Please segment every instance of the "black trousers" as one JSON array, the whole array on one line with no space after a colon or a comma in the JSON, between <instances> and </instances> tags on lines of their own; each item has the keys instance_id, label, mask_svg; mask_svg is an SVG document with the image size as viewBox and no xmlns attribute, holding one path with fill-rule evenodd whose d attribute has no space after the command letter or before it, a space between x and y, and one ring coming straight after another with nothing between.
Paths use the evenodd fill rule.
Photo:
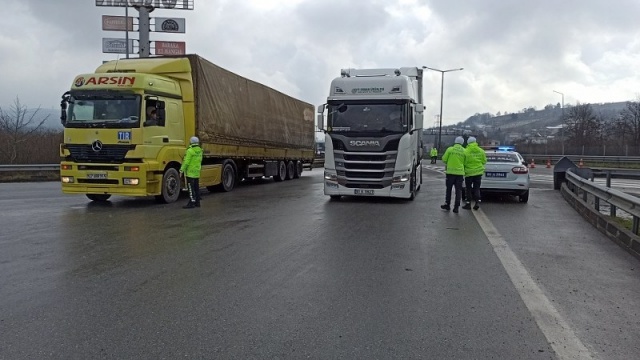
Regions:
<instances>
[{"instance_id":1,"label":"black trousers","mask_svg":"<svg viewBox=\"0 0 640 360\"><path fill-rule=\"evenodd\" d=\"M460 205L462 194L463 175L458 175L446 174L446 185L445 204L451 204L451 194L452 188L455 188L455 198L454 207L458 207Z\"/></svg>"},{"instance_id":2,"label":"black trousers","mask_svg":"<svg viewBox=\"0 0 640 360\"><path fill-rule=\"evenodd\" d=\"M432 156L431 159L431 164L435 164L437 160L437 156Z\"/></svg>"},{"instance_id":3,"label":"black trousers","mask_svg":"<svg viewBox=\"0 0 640 360\"><path fill-rule=\"evenodd\" d=\"M481 197L480 190L482 175L478 175L474 176L469 176L465 178L466 194L467 202L469 202L473 199L476 203L481 201Z\"/></svg>"},{"instance_id":4,"label":"black trousers","mask_svg":"<svg viewBox=\"0 0 640 360\"><path fill-rule=\"evenodd\" d=\"M196 178L186 177L188 192L189 192L190 202L196 204L200 204L199 178Z\"/></svg>"}]
</instances>

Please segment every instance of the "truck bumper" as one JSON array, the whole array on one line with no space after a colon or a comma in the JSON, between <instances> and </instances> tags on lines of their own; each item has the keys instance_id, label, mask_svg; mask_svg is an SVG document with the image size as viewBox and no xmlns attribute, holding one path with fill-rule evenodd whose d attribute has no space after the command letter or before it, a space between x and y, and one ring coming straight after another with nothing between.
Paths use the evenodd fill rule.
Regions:
<instances>
[{"instance_id":1,"label":"truck bumper","mask_svg":"<svg viewBox=\"0 0 640 360\"><path fill-rule=\"evenodd\" d=\"M348 188L338 184L336 182L325 180L324 185L324 194L330 196L351 196L374 197L387 197L408 199L411 197L410 188L410 183L408 182L395 183L388 187L380 189L360 189Z\"/></svg>"},{"instance_id":2,"label":"truck bumper","mask_svg":"<svg viewBox=\"0 0 640 360\"><path fill-rule=\"evenodd\" d=\"M160 195L161 191L162 171L158 169L157 164L144 163L104 164L98 164L94 163L86 164L67 162L61 162L60 173L62 192L68 194L105 194L129 196L141 196Z\"/></svg>"}]
</instances>

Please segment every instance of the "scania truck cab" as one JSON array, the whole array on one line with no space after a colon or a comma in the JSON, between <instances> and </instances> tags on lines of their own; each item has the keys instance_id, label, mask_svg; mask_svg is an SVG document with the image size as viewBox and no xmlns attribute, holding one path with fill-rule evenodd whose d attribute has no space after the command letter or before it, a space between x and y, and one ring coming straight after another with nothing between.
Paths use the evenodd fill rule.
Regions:
<instances>
[{"instance_id":1,"label":"scania truck cab","mask_svg":"<svg viewBox=\"0 0 640 360\"><path fill-rule=\"evenodd\" d=\"M405 67L397 69L343 69L340 76L332 81L327 103L318 107L318 127L325 132L324 194L338 200L341 196L371 196L403 198L413 200L422 183L421 161L422 153L422 132L424 107L422 103L422 69L415 67Z\"/></svg>"}]
</instances>

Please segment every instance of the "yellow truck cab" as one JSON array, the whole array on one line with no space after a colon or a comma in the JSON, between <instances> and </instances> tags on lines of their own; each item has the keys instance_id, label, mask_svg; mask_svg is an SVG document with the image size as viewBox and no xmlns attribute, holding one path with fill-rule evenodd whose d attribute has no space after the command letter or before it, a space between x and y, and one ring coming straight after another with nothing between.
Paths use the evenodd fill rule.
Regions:
<instances>
[{"instance_id":1,"label":"yellow truck cab","mask_svg":"<svg viewBox=\"0 0 640 360\"><path fill-rule=\"evenodd\" d=\"M199 136L204 153L200 185L210 190L231 191L238 182L246 178L271 176L277 181L293 179L302 175L303 165L313 160L314 142L313 106L223 69L196 55L188 55L180 57L159 57L110 61L98 67L94 73L77 75L70 90L63 95L61 106L61 120L65 128L63 142L60 147L62 192L73 194L85 194L93 201L106 201L111 195L152 196L165 203L176 202L182 187L179 170L190 136Z\"/></svg>"}]
</instances>

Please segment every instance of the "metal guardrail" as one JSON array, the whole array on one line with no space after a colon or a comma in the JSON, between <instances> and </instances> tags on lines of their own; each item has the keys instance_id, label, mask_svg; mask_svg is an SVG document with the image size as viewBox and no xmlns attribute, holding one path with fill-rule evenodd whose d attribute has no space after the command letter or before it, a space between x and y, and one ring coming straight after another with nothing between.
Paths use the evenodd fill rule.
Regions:
<instances>
[{"instance_id":1,"label":"metal guardrail","mask_svg":"<svg viewBox=\"0 0 640 360\"><path fill-rule=\"evenodd\" d=\"M616 208L624 211L632 216L632 226L631 231L637 235L639 234L640 214L640 199L634 196L630 195L618 190L613 189L600 185L594 183L588 179L583 178L573 172L573 169L569 169L566 173L566 179L570 185L570 189L579 196L582 191L582 199L587 202L589 193L594 197L594 209L599 212L600 201L606 201L610 206L610 213L612 217L616 217Z\"/></svg>"},{"instance_id":2,"label":"metal guardrail","mask_svg":"<svg viewBox=\"0 0 640 360\"><path fill-rule=\"evenodd\" d=\"M529 162L534 158L538 164L542 164L548 160L555 164L557 162L565 156L577 164L581 160L587 163L602 163L625 164L640 164L640 157L630 156L598 156L576 155L556 155L534 154L530 154L520 153L527 162Z\"/></svg>"},{"instance_id":3,"label":"metal guardrail","mask_svg":"<svg viewBox=\"0 0 640 360\"><path fill-rule=\"evenodd\" d=\"M60 167L60 164L24 164L20 165L0 165L0 172L22 172L43 171L59 171Z\"/></svg>"}]
</instances>

